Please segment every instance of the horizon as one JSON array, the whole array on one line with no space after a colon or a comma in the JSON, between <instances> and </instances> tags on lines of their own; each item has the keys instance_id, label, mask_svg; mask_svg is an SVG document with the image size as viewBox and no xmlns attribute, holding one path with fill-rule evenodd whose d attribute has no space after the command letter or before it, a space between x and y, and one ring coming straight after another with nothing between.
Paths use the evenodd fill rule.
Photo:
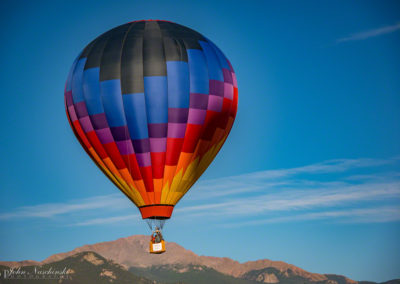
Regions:
<instances>
[{"instance_id":1,"label":"horizon","mask_svg":"<svg viewBox=\"0 0 400 284\"><path fill-rule=\"evenodd\" d=\"M400 4L396 1L371 1L357 2L335 1L281 2L225 0L189 3L172 0L167 3L153 0L144 2L134 1L84 3L41 1L34 3L20 0L1 2L2 66L3 101L0 110L3 120L1 146L1 185L3 196L0 203L0 261L18 261L28 259L40 260L58 252L69 251L84 244L114 240L126 236L151 234L136 207L106 178L81 148L68 124L64 108L64 85L74 59L91 40L111 28L134 20L151 19L169 20L194 29L214 42L232 63L238 80L239 100L237 117L226 143L204 174L177 205L163 232L167 242L175 242L199 255L228 257L240 262L268 259L289 263L310 272L340 274L357 281L366 280L380 282L400 278L400 90Z\"/></svg>"}]
</instances>

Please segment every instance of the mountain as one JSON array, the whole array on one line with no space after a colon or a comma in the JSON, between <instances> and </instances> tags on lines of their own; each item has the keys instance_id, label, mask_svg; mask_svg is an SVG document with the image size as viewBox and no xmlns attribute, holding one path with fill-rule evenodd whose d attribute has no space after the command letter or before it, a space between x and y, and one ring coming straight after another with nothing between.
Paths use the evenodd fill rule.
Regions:
<instances>
[{"instance_id":1,"label":"mountain","mask_svg":"<svg viewBox=\"0 0 400 284\"><path fill-rule=\"evenodd\" d=\"M126 284L152 284L159 283L152 280L147 279L143 277L137 276L127 270L120 265L108 260L94 252L82 252L66 258L40 266L32 265L24 266L21 270L25 272L23 273L14 274L15 276L20 275L20 279L5 279L1 276L0 281L1 284L18 284L31 283L32 280L37 283L60 284L107 284L111 283ZM50 273L46 274L46 279L39 278L44 274L38 271L45 272L51 271L60 273L57 277ZM0 266L0 271L4 274L8 268L4 266ZM58 276L62 274L62 278Z\"/></svg>"},{"instance_id":2,"label":"mountain","mask_svg":"<svg viewBox=\"0 0 400 284\"><path fill-rule=\"evenodd\" d=\"M223 284L259 284L259 282L238 278L221 273L209 267L196 265L161 265L159 266L153 266L146 268L132 267L128 270L138 276L146 277L153 280L165 283L179 283L202 284L206 283L210 284L214 283Z\"/></svg>"},{"instance_id":3,"label":"mountain","mask_svg":"<svg viewBox=\"0 0 400 284\"><path fill-rule=\"evenodd\" d=\"M240 277L250 271L271 267L275 268L279 271L284 272L289 269L302 277L311 281L321 281L329 279L325 275L308 272L293 265L278 261L272 261L267 259L242 263L236 261L229 258L199 256L177 244L172 242L167 243L167 249L166 253L159 255L148 254L149 236L136 235L128 237L118 239L114 241L105 242L79 247L69 252L56 254L49 257L40 263L44 264L56 261L83 251L93 251L126 267L140 267L144 268L153 266L168 265L198 265L208 267L225 274L235 277ZM16 267L19 263L11 263ZM348 280L352 284L356 282Z\"/></svg>"},{"instance_id":4,"label":"mountain","mask_svg":"<svg viewBox=\"0 0 400 284\"><path fill-rule=\"evenodd\" d=\"M84 252L92 251L118 264L135 275L157 281L172 283L180 282L189 283L259 283L318 284L371 284L375 282L358 282L341 275L311 273L293 265L280 261L274 261L266 259L241 263L226 257L219 257L199 256L177 244L172 242L167 243L167 251L160 255L148 254L149 236L135 235L113 241L81 246L68 252L53 255L41 262L28 261L16 262L0 262L1 266L16 267L30 265L43 265L55 263ZM400 284L400 280L392 280L389 284Z\"/></svg>"}]
</instances>

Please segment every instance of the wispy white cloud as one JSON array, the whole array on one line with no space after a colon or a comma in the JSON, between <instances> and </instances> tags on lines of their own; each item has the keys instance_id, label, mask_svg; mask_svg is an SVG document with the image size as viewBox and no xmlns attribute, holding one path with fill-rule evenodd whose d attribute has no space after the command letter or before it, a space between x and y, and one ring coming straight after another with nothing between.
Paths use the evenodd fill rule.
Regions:
<instances>
[{"instance_id":1,"label":"wispy white cloud","mask_svg":"<svg viewBox=\"0 0 400 284\"><path fill-rule=\"evenodd\" d=\"M316 186L331 187L337 187L345 185L345 181L320 181L314 178L311 180L303 176L307 175L341 173L359 169L376 167L393 164L399 162L399 157L395 157L390 159L340 159L330 160L305 166L285 169L269 170L222 178L204 181L199 184L194 186L190 193L191 198L196 199L211 199L215 197L230 196L234 194L247 193L255 191L263 191L276 188L301 187L311 188ZM302 175L300 179L293 179L298 175Z\"/></svg>"},{"instance_id":2,"label":"wispy white cloud","mask_svg":"<svg viewBox=\"0 0 400 284\"><path fill-rule=\"evenodd\" d=\"M268 223L287 222L299 220L333 219L335 218L340 219L346 216L351 215L352 222L364 222L368 221L375 222L384 222L399 221L400 201L400 181L394 181L392 182L381 182L369 184L370 183L355 185L344 185L338 186L332 185L311 189L282 190L274 193L251 196L233 196L219 202L215 199L204 203L190 206L179 207L175 209L175 217L181 217L185 219L196 220L209 220L209 218L221 220L228 222L244 217L249 219L279 213L292 214L288 216L258 221L239 223L234 222L234 226L245 225L255 225L261 223ZM390 207L390 210L380 208L381 211L370 218L365 217L368 212L376 212L371 209L348 209L346 206L362 205L367 202L381 203L379 202L390 201L397 201L398 207ZM92 219L74 224L75 226L103 225L128 220L137 220L141 217L138 214L134 215L124 215L116 217ZM327 210L317 213L301 213L314 210ZM343 209L335 211L329 211L336 207L342 207Z\"/></svg>"},{"instance_id":3,"label":"wispy white cloud","mask_svg":"<svg viewBox=\"0 0 400 284\"><path fill-rule=\"evenodd\" d=\"M129 214L131 215L127 215L112 217L100 218L90 219L85 221L72 224L70 225L73 226L85 226L100 225L113 224L124 221L136 221L140 218L139 214Z\"/></svg>"},{"instance_id":4,"label":"wispy white cloud","mask_svg":"<svg viewBox=\"0 0 400 284\"><path fill-rule=\"evenodd\" d=\"M129 206L129 202L121 195L114 194L112 195L99 196L73 201L69 201L65 203L50 203L42 204L31 206L27 206L16 208L13 212L5 213L0 214L0 220L5 220L17 218L48 218L53 217L57 215L70 214L76 212L102 209L106 209L110 210L117 207L121 208Z\"/></svg>"},{"instance_id":5,"label":"wispy white cloud","mask_svg":"<svg viewBox=\"0 0 400 284\"><path fill-rule=\"evenodd\" d=\"M341 38L337 40L337 43L341 43L351 41L365 40L366 39L378 36L395 32L400 30L400 23L397 23L397 24L380 28L374 29L353 34L349 36Z\"/></svg>"},{"instance_id":6,"label":"wispy white cloud","mask_svg":"<svg viewBox=\"0 0 400 284\"><path fill-rule=\"evenodd\" d=\"M326 211L309 213L297 214L287 216L271 218L226 224L221 225L227 227L234 227L251 226L274 223L279 223L294 222L316 220L329 220L333 219L337 222L346 223L376 223L400 221L400 206L397 207L393 206L387 206L383 207L379 207L356 209L350 209L331 211Z\"/></svg>"},{"instance_id":7,"label":"wispy white cloud","mask_svg":"<svg viewBox=\"0 0 400 284\"><path fill-rule=\"evenodd\" d=\"M261 222L288 222L292 220L341 219L351 213L353 217L346 219L361 222L384 222L399 221L397 206L400 207L400 191L399 156L389 159L337 159L295 168L262 171L235 176L202 181L191 190L188 195L175 209L174 217L183 220L189 218L193 220L224 220L228 222L239 219L261 219ZM69 221L71 226L85 226L104 225L136 220L140 219L139 214L132 214L132 204L121 194L114 194L61 203L44 204L17 208L14 212L0 214L0 220L5 220L17 218L46 218L62 215L79 217ZM382 206L388 206L373 218L363 218L374 209L361 209L372 205L377 207ZM110 210L114 210L113 217L110 217ZM121 215L115 216L117 211Z\"/></svg>"},{"instance_id":8,"label":"wispy white cloud","mask_svg":"<svg viewBox=\"0 0 400 284\"><path fill-rule=\"evenodd\" d=\"M196 199L195 204L182 207L176 209L176 213L193 218L221 217L226 220L244 217L248 218L273 215L278 213L295 215L317 210L328 210L339 207L343 208L344 212L354 205L362 207L367 203L383 204L393 202L400 205L400 173L392 170L398 168L399 156L389 159L348 159L332 160L296 168L273 170L259 172L207 181L194 188L195 192L190 197ZM380 218L389 221L398 219Z\"/></svg>"},{"instance_id":9,"label":"wispy white cloud","mask_svg":"<svg viewBox=\"0 0 400 284\"><path fill-rule=\"evenodd\" d=\"M353 204L356 202L400 199L400 181L395 182L379 183L354 185L348 185L340 187L336 187L311 189L299 189L287 191L280 191L276 193L258 195L249 197L243 196L236 198L231 198L223 201L185 207L177 210L189 214L193 214L206 216L208 215L223 216L224 218L231 217L257 215L269 212L286 211L312 210L318 208L327 208L340 205Z\"/></svg>"}]
</instances>

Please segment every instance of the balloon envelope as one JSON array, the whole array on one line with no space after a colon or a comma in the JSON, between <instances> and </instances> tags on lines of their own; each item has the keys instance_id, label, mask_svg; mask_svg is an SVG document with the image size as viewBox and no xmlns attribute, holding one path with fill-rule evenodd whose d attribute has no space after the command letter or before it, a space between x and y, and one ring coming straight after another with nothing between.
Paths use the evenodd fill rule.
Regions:
<instances>
[{"instance_id":1,"label":"balloon envelope","mask_svg":"<svg viewBox=\"0 0 400 284\"><path fill-rule=\"evenodd\" d=\"M169 218L175 205L197 180L212 161L224 143L233 124L237 110L238 94L236 78L231 64L215 44L200 34L184 26L166 21L151 20L131 22L117 27L101 35L86 46L73 64L65 86L65 103L67 115L71 126L77 138L87 153L110 180L139 208L143 218Z\"/></svg>"}]
</instances>

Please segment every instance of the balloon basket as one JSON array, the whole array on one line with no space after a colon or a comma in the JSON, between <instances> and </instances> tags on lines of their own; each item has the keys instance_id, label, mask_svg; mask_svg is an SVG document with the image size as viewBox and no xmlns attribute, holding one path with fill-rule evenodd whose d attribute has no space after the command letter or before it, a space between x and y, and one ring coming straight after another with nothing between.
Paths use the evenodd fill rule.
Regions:
<instances>
[{"instance_id":1,"label":"balloon basket","mask_svg":"<svg viewBox=\"0 0 400 284\"><path fill-rule=\"evenodd\" d=\"M159 243L154 243L150 241L149 248L151 249L149 250L151 254L160 254L165 252L166 251L165 246L165 241L163 240Z\"/></svg>"}]
</instances>

